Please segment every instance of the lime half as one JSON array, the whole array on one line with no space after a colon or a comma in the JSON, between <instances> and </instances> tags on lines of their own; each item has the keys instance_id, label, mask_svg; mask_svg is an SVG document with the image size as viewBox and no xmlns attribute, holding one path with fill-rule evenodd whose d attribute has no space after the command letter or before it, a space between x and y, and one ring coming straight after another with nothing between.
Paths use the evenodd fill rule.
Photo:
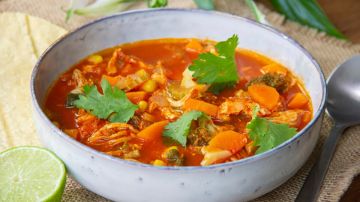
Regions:
<instances>
[{"instance_id":1,"label":"lime half","mask_svg":"<svg viewBox=\"0 0 360 202\"><path fill-rule=\"evenodd\" d=\"M66 178L66 170L63 162L50 151L39 147L16 147L0 153L0 201L12 202L33 201L60 201L65 186Z\"/></svg>"}]
</instances>

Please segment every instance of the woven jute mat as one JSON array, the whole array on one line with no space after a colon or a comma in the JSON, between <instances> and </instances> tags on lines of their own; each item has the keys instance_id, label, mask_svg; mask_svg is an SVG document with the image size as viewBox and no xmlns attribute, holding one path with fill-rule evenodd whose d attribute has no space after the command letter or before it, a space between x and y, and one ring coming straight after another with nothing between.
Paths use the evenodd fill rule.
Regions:
<instances>
[{"instance_id":1,"label":"woven jute mat","mask_svg":"<svg viewBox=\"0 0 360 202\"><path fill-rule=\"evenodd\" d=\"M360 45L335 39L317 31L290 21L286 21L283 16L271 11L260 5L261 10L266 14L266 17L272 26L289 35L302 44L316 59L319 63L327 77L336 66L352 56L360 53ZM339 142L337 149L324 182L319 199L319 201L338 201L349 186L354 176L360 173L360 125L347 129ZM66 8L67 1L55 0L0 0L0 12L11 11L22 12L43 18L68 30L71 30L93 19L90 18L80 17L75 17L68 23L64 22L65 14L61 8ZM273 191L255 200L256 201L293 201L301 187L303 182L320 151L320 148L328 134L332 125L330 118L326 116L323 123L319 141L312 155L306 163L295 176ZM67 183L65 192L63 196L63 201L109 201L87 190L73 180L69 178ZM216 9L220 11L251 18L253 17L247 7L242 0L216 0ZM170 7L195 8L191 0L170 0ZM142 8L146 7L144 3L139 3L130 9Z\"/></svg>"}]
</instances>

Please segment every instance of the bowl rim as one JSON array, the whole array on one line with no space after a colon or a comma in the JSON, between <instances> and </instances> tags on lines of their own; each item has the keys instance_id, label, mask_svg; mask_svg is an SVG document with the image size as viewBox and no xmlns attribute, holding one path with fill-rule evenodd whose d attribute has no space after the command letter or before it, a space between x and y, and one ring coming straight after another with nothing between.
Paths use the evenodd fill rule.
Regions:
<instances>
[{"instance_id":1,"label":"bowl rim","mask_svg":"<svg viewBox=\"0 0 360 202\"><path fill-rule=\"evenodd\" d=\"M195 170L200 171L218 169L224 169L222 168L237 166L258 161L267 158L282 149L294 142L311 129L321 116L324 111L325 103L327 92L326 84L324 74L318 63L308 51L294 39L286 34L283 33L268 25L259 23L251 19L217 11L212 11L197 9L175 8L160 8L156 9L144 9L128 11L108 16L94 20L75 29L61 37L57 40L42 53L32 71L30 83L31 97L32 102L35 109L34 113L38 113L43 121L45 121L46 127L48 127L66 141L71 144L72 144L86 152L90 153L92 157L96 156L118 163L139 168L153 169L157 170L188 171L193 171ZM230 18L246 22L267 30L281 37L296 47L309 59L316 69L321 82L322 96L318 110L314 114L313 118L304 128L291 138L274 148L263 153L252 156L242 159L236 161L206 166L181 166L177 167L171 166L156 166L139 162L135 162L126 160L109 155L96 150L82 143L75 140L66 134L54 125L45 114L41 108L35 94L35 79L39 70L39 67L44 57L54 48L65 39L78 31L83 29L93 24L113 18L121 18L122 16L142 14L143 13L150 13L165 12L174 12L197 13L203 15L213 15L226 18Z\"/></svg>"}]
</instances>

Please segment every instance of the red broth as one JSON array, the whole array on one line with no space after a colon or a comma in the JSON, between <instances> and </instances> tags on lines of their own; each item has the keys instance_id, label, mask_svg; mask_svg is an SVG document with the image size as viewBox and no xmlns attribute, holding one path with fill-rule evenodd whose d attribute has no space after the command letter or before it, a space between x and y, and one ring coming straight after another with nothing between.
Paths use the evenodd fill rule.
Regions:
<instances>
[{"instance_id":1,"label":"red broth","mask_svg":"<svg viewBox=\"0 0 360 202\"><path fill-rule=\"evenodd\" d=\"M60 129L78 141L102 152L122 158L149 164L173 166L199 166L204 159L204 150L208 145L211 137L204 138L193 135L193 139L184 147L173 141L158 135L150 141L137 137L137 133L154 123L165 120L172 122L176 121L185 111L180 108L157 107L150 109L154 104L151 100L156 93L166 91L171 83L179 84L183 77L183 72L197 58L200 53L213 51L215 42L196 39L159 39L131 43L108 49L95 53L97 61L86 58L75 65L63 74L59 78L49 90L45 105L47 115ZM162 71L162 76L166 79L166 83L157 82L156 90L152 92L145 92L141 100L148 104L145 110L137 110L133 118L127 123L134 129L113 129L104 133L107 137L101 137L101 143L91 142L94 135L99 135L98 131L110 123L106 120L100 119L82 109L66 107L67 97L69 93L79 86L79 78L75 76L74 70L77 70L85 82L99 86L100 82L105 74L109 78L124 77L137 74L143 68L150 76L150 80L155 72ZM261 116L281 123L289 120L289 125L299 131L312 119L311 101L302 83L296 76L283 66L264 56L249 50L237 49L235 57L240 80L234 88L226 89L218 95L207 92L202 92L195 99L205 102L217 107L216 109L224 111L224 103L235 99L241 93L248 97L248 88L249 82L262 77L268 71L265 66L270 65L279 66L286 71L286 77L289 81L286 90L279 92L279 100L275 108L270 110L253 100L248 100L253 104L259 104L265 111ZM252 141L247 133L246 126L251 119L251 115L244 110L236 113L230 112L221 115L211 115L212 122L220 131L229 129L246 138L246 143L243 147L226 158L219 159L210 164L237 160L253 155L257 148L252 145ZM110 74L107 68L117 49L121 55L115 62L123 66ZM175 150L177 161L167 159L166 154L170 149ZM144 82L139 85L125 92L127 93L143 91ZM114 136L113 130L123 137L124 141ZM110 144L111 140L116 141L120 142L115 145ZM307 102L301 103L305 98Z\"/></svg>"}]
</instances>

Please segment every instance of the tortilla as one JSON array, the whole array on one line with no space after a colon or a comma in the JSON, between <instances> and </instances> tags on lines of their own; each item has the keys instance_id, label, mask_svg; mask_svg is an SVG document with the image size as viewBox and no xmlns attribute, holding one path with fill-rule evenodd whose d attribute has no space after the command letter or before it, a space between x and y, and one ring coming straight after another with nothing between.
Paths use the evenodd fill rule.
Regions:
<instances>
[{"instance_id":1,"label":"tortilla","mask_svg":"<svg viewBox=\"0 0 360 202\"><path fill-rule=\"evenodd\" d=\"M0 27L2 27L0 34L0 126L0 151L14 146L27 145L40 145L39 141L37 137L32 117L32 110L29 85L30 81L31 71L35 64L39 55L54 41L67 32L65 30L42 19L21 13L5 13L0 13Z\"/></svg>"}]
</instances>

